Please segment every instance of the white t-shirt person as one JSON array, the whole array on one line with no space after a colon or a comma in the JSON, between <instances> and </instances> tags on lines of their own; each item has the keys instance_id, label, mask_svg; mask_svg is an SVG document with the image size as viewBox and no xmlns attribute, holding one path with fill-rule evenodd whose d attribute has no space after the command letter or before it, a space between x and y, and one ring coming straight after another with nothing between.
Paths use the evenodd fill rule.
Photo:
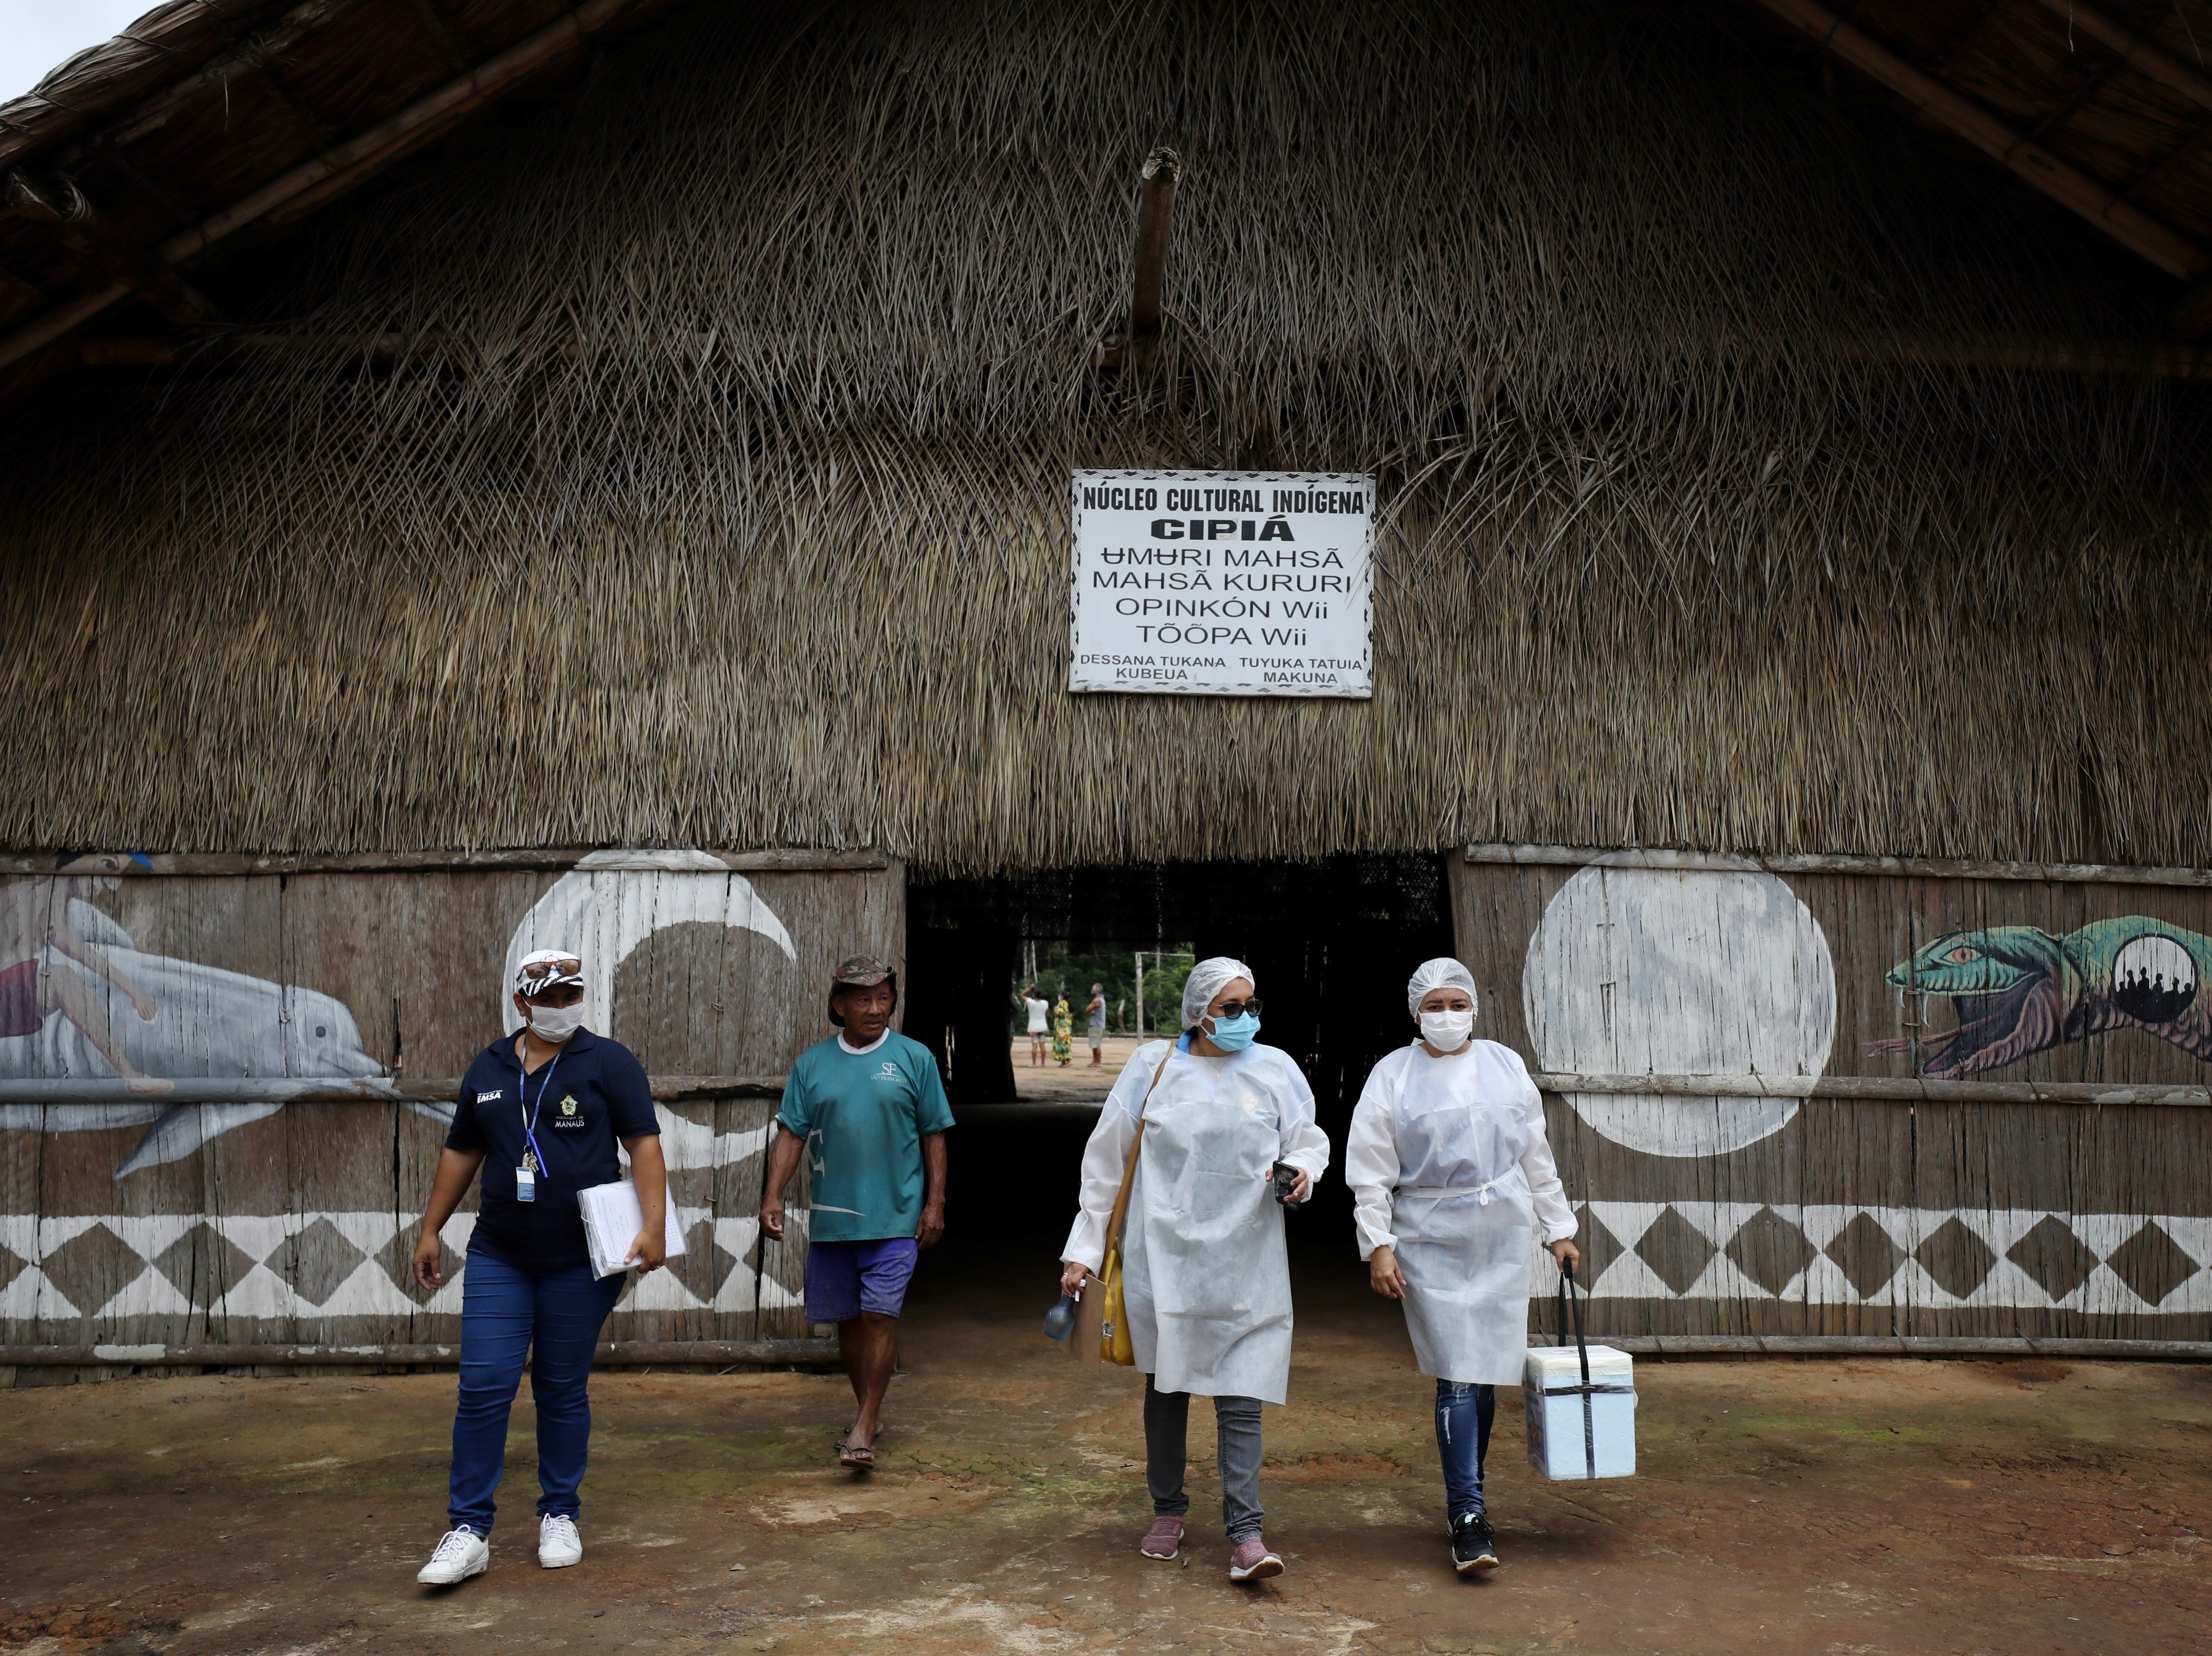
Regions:
<instances>
[{"instance_id":1,"label":"white t-shirt person","mask_svg":"<svg viewBox=\"0 0 2212 1656\"><path fill-rule=\"evenodd\" d=\"M1049 1033L1049 1002L1042 998L1034 999L1024 997L1023 1002L1028 1015L1028 1033L1033 1037L1042 1037Z\"/></svg>"}]
</instances>

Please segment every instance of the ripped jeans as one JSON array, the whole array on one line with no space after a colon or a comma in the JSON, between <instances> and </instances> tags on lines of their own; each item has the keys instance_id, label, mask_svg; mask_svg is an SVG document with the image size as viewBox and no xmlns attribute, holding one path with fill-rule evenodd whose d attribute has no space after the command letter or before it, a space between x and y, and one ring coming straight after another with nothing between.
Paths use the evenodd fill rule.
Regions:
<instances>
[{"instance_id":1,"label":"ripped jeans","mask_svg":"<svg viewBox=\"0 0 2212 1656\"><path fill-rule=\"evenodd\" d=\"M1436 1393L1436 1429L1445 1484L1448 1525L1467 1513L1484 1513L1482 1470L1494 1421L1496 1403L1494 1385L1437 1380Z\"/></svg>"}]
</instances>

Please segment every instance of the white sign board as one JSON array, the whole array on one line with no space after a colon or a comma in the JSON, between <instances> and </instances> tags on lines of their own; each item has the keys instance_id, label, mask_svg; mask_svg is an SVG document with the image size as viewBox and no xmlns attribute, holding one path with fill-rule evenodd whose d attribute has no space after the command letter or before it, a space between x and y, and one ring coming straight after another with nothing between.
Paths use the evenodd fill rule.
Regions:
<instances>
[{"instance_id":1,"label":"white sign board","mask_svg":"<svg viewBox=\"0 0 2212 1656\"><path fill-rule=\"evenodd\" d=\"M1073 475L1071 691L1214 695L1369 697L1371 693L1371 562L1374 479L1361 474L1077 471Z\"/></svg>"}]
</instances>

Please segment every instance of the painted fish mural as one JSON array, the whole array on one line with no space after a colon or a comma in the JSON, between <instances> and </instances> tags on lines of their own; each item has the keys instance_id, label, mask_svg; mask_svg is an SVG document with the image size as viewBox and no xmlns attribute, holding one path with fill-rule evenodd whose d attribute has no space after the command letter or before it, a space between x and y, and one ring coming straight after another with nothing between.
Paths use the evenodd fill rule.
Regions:
<instances>
[{"instance_id":1,"label":"painted fish mural","mask_svg":"<svg viewBox=\"0 0 2212 1656\"><path fill-rule=\"evenodd\" d=\"M1924 1075L1958 1079L2008 1065L2039 1052L2115 1029L2140 1028L2203 1060L2212 1056L2212 938L2146 916L2132 916L2095 922L2060 937L2031 926L2008 926L1953 933L1934 939L1885 975L1890 987L1951 997L1959 1027L1925 1044ZM1910 1038L1869 1043L1869 1055L1910 1050Z\"/></svg>"}]
</instances>

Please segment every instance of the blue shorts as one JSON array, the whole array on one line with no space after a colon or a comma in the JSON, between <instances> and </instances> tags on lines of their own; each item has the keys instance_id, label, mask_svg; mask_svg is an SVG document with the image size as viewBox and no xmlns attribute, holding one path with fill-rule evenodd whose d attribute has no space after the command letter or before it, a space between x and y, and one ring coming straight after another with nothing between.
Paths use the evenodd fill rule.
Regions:
<instances>
[{"instance_id":1,"label":"blue shorts","mask_svg":"<svg viewBox=\"0 0 2212 1656\"><path fill-rule=\"evenodd\" d=\"M895 1318L898 1316L918 1258L918 1241L908 1237L859 1241L814 1241L810 1244L806 1267L805 1299L808 1320L817 1324L846 1322L868 1312Z\"/></svg>"}]
</instances>

